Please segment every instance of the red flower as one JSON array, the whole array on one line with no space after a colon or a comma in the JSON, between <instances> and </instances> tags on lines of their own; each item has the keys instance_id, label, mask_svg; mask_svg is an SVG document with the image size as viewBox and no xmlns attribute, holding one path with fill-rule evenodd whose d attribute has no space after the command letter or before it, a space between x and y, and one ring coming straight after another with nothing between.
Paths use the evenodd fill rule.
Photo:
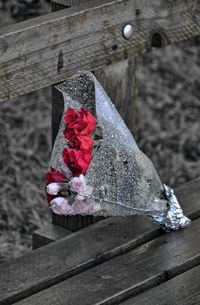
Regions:
<instances>
[{"instance_id":1,"label":"red flower","mask_svg":"<svg viewBox=\"0 0 200 305\"><path fill-rule=\"evenodd\" d=\"M47 200L49 204L50 204L53 199L57 197L52 195L51 195L46 192Z\"/></svg>"},{"instance_id":2,"label":"red flower","mask_svg":"<svg viewBox=\"0 0 200 305\"><path fill-rule=\"evenodd\" d=\"M92 150L93 144L93 140L90 136L84 135L82 135L76 136L75 135L70 138L69 143L70 148L73 148L78 149L84 152L91 152Z\"/></svg>"},{"instance_id":3,"label":"red flower","mask_svg":"<svg viewBox=\"0 0 200 305\"><path fill-rule=\"evenodd\" d=\"M92 152L84 153L83 151L79 150L75 150L70 148L66 148L63 152L63 159L64 161L68 166L71 170L73 172L74 176L78 176L82 174L85 174L89 166L92 159Z\"/></svg>"},{"instance_id":4,"label":"red flower","mask_svg":"<svg viewBox=\"0 0 200 305\"><path fill-rule=\"evenodd\" d=\"M45 175L46 185L47 185L54 182L61 183L66 181L66 178L64 174L56 170L51 167L51 171L45 174L47 175ZM51 195L46 192L48 202L50 205L50 203L56 196Z\"/></svg>"},{"instance_id":5,"label":"red flower","mask_svg":"<svg viewBox=\"0 0 200 305\"><path fill-rule=\"evenodd\" d=\"M72 135L88 135L93 133L95 129L96 125L96 121L92 114L88 111L82 108L78 111L76 111L72 108L68 108L65 117L66 129L64 132L65 136L69 141Z\"/></svg>"},{"instance_id":6,"label":"red flower","mask_svg":"<svg viewBox=\"0 0 200 305\"><path fill-rule=\"evenodd\" d=\"M78 176L81 174L85 174L87 170L92 159L92 152L93 140L90 135L94 132L96 125L96 121L92 114L88 111L82 108L78 112L72 108L68 108L65 115L65 121L66 127L64 131L65 138L69 141L69 148L66 148L63 152L63 159L64 161L73 173L74 176Z\"/></svg>"},{"instance_id":7,"label":"red flower","mask_svg":"<svg viewBox=\"0 0 200 305\"><path fill-rule=\"evenodd\" d=\"M69 140L73 137L76 136L76 135L73 129L70 129L66 127L64 131L64 135L67 140Z\"/></svg>"},{"instance_id":8,"label":"red flower","mask_svg":"<svg viewBox=\"0 0 200 305\"><path fill-rule=\"evenodd\" d=\"M61 183L66 181L66 179L65 175L57 170L56 170L51 167L51 172L48 172L45 176L47 184L54 182Z\"/></svg>"}]
</instances>

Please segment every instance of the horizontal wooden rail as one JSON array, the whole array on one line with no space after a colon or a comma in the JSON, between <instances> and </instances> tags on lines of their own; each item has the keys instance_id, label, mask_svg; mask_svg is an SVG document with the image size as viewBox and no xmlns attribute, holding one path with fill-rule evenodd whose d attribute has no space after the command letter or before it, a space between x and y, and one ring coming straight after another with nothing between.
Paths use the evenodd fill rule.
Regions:
<instances>
[{"instance_id":1,"label":"horizontal wooden rail","mask_svg":"<svg viewBox=\"0 0 200 305\"><path fill-rule=\"evenodd\" d=\"M180 41L200 34L200 0L179 0L175 1L157 0L95 0L74 7L6 27L0 30L0 101L5 101L35 90L61 81L69 77L80 69L93 70L128 58L151 49L151 46L165 46L171 43ZM133 37L129 40L123 39L122 30L126 23L131 23L134 30Z\"/></svg>"}]
</instances>

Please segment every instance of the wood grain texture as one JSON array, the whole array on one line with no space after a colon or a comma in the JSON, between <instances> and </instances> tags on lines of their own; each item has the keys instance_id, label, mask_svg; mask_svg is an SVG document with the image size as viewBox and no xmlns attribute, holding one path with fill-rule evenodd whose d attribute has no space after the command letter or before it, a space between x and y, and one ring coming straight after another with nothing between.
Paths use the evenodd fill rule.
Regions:
<instances>
[{"instance_id":1,"label":"wood grain texture","mask_svg":"<svg viewBox=\"0 0 200 305\"><path fill-rule=\"evenodd\" d=\"M122 305L200 305L200 266L198 266L164 283L141 294L120 304Z\"/></svg>"},{"instance_id":2,"label":"wood grain texture","mask_svg":"<svg viewBox=\"0 0 200 305\"><path fill-rule=\"evenodd\" d=\"M65 6L66 8L66 6L71 7L77 5L79 5L81 3L85 3L89 1L92 1L90 0L53 0L52 3L56 3L56 4Z\"/></svg>"},{"instance_id":3,"label":"wood grain texture","mask_svg":"<svg viewBox=\"0 0 200 305\"><path fill-rule=\"evenodd\" d=\"M61 92L56 89L55 86L52 86L52 146L54 143L59 129L64 106L63 96Z\"/></svg>"},{"instance_id":4,"label":"wood grain texture","mask_svg":"<svg viewBox=\"0 0 200 305\"><path fill-rule=\"evenodd\" d=\"M57 242L48 245L33 251L15 260L13 260L0 266L0 304L10 304L16 301L53 285L63 280L71 277L109 259L130 249L142 244L147 241L161 234L158 226L146 219L139 217L118 218L116 217L101 221L91 226L66 237Z\"/></svg>"},{"instance_id":5,"label":"wood grain texture","mask_svg":"<svg viewBox=\"0 0 200 305\"><path fill-rule=\"evenodd\" d=\"M135 80L136 65L135 58L131 58L117 63L98 70L95 73L95 75L102 85L115 105L118 111L127 125L132 134L134 134L135 126L136 98L136 78Z\"/></svg>"},{"instance_id":6,"label":"wood grain texture","mask_svg":"<svg viewBox=\"0 0 200 305\"><path fill-rule=\"evenodd\" d=\"M88 215L84 216L80 215L64 216L59 215L52 213L52 220L53 224L60 226L69 230L72 232L75 232L82 229L87 227L103 219L106 219L103 217L96 217Z\"/></svg>"},{"instance_id":7,"label":"wood grain texture","mask_svg":"<svg viewBox=\"0 0 200 305\"><path fill-rule=\"evenodd\" d=\"M53 243L29 253L17 259L4 264L0 265L0 304L10 304L14 302L53 285L73 276L90 268L137 247L154 238L163 234L159 227L151 221L143 217L116 217L103 220L89 227L68 236L57 242ZM183 199L181 189L179 189L179 198L187 215L195 215L195 219L200 213L200 179L192 183L192 200L190 203L191 192L188 185L188 190ZM172 236L178 236L179 232L177 235L172 234ZM199 235L195 233L194 236ZM144 266L148 263L147 261Z\"/></svg>"},{"instance_id":8,"label":"wood grain texture","mask_svg":"<svg viewBox=\"0 0 200 305\"><path fill-rule=\"evenodd\" d=\"M164 235L149 242L136 249L93 268L54 286L17 303L17 305L52 305L56 304L63 305L67 304L80 305L105 305L118 304L129 297L174 277L177 275L186 271L200 263L200 218L192 223L192 225L185 230Z\"/></svg>"},{"instance_id":9,"label":"wood grain texture","mask_svg":"<svg viewBox=\"0 0 200 305\"><path fill-rule=\"evenodd\" d=\"M81 69L92 70L115 63L151 49L152 39L157 32L161 37L161 45L163 46L186 39L200 34L200 0L179 0L175 1L167 0L109 0L95 0L64 10L9 26L0 30L0 101L5 101L40 88L62 81ZM122 33L123 26L128 22L134 27L134 35L130 41L123 38Z\"/></svg>"},{"instance_id":10,"label":"wood grain texture","mask_svg":"<svg viewBox=\"0 0 200 305\"><path fill-rule=\"evenodd\" d=\"M33 234L32 239L32 248L35 249L56 241L72 233L68 230L59 226L53 225L54 224L49 224L44 227L35 231Z\"/></svg>"}]
</instances>

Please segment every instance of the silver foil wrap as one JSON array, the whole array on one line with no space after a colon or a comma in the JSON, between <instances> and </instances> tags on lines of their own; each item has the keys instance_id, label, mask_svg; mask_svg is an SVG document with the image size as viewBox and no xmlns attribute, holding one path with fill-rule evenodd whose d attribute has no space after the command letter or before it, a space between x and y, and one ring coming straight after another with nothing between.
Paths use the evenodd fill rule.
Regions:
<instances>
[{"instance_id":1,"label":"silver foil wrap","mask_svg":"<svg viewBox=\"0 0 200 305\"><path fill-rule=\"evenodd\" d=\"M190 224L191 220L184 215L179 203L174 193L173 189L166 185L164 185L164 194L167 200L168 204L168 208L166 212L159 215L155 216L152 217L154 221L158 222L166 231L175 230L186 227Z\"/></svg>"},{"instance_id":2,"label":"silver foil wrap","mask_svg":"<svg viewBox=\"0 0 200 305\"><path fill-rule=\"evenodd\" d=\"M85 199L90 203L95 202L101 206L101 210L94 215L97 216L125 216L137 214L145 215L151 217L154 221L158 222L168 230L183 227L188 223L184 217L181 209L171 189L163 185L152 163L141 151L138 147L132 135L101 85L96 79L92 73L83 72L56 87L63 93L64 101L64 111L69 107L79 110L82 106L96 117L98 124L102 130L103 139L100 147L95 153L85 177L88 185L92 186L93 190L92 194ZM63 149L67 147L67 142L63 135L64 125L64 113L63 114L59 131L55 142L50 163L53 168L60 169L60 159Z\"/></svg>"}]
</instances>

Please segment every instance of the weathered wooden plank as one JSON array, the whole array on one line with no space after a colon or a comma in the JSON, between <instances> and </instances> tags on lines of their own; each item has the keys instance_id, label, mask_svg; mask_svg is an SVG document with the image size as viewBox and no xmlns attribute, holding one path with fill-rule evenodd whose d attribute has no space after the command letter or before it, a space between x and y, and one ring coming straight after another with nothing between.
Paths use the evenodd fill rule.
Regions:
<instances>
[{"instance_id":1,"label":"weathered wooden plank","mask_svg":"<svg viewBox=\"0 0 200 305\"><path fill-rule=\"evenodd\" d=\"M32 294L61 281L66 278L70 277L125 251L157 236L161 233L158 226L143 218L139 217L111 218L102 221L66 237L57 242L48 245L10 262L0 265L0 304L7 304Z\"/></svg>"},{"instance_id":2,"label":"weathered wooden plank","mask_svg":"<svg viewBox=\"0 0 200 305\"><path fill-rule=\"evenodd\" d=\"M64 106L63 96L61 92L57 90L53 85L52 87L52 124L52 146L54 143L56 138L60 125L62 115Z\"/></svg>"},{"instance_id":3,"label":"weathered wooden plank","mask_svg":"<svg viewBox=\"0 0 200 305\"><path fill-rule=\"evenodd\" d=\"M78 305L93 305L118 304L122 301L133 295L176 276L176 275L186 271L200 263L200 251L199 247L200 239L200 218L192 223L190 227L184 231L174 232L170 234L166 234L147 243L138 248L84 272L78 275L41 292L17 303L17 305L53 305L58 303L61 305L69 304Z\"/></svg>"},{"instance_id":4,"label":"weathered wooden plank","mask_svg":"<svg viewBox=\"0 0 200 305\"><path fill-rule=\"evenodd\" d=\"M164 283L141 294L120 304L123 305L173 305L200 305L200 266L198 266Z\"/></svg>"},{"instance_id":5,"label":"weathered wooden plank","mask_svg":"<svg viewBox=\"0 0 200 305\"><path fill-rule=\"evenodd\" d=\"M66 237L57 242L48 245L25 255L17 259L0 266L0 300L0 304L9 304L37 292L83 271L93 266L101 263L138 246L162 234L162 232L156 224L146 218L136 217L116 217L103 220L91 226ZM193 183L192 193L188 188L184 201L183 206L187 215L200 215L200 206L199 202L200 194L200 178ZM182 203L181 190L178 197ZM193 193L192 201L190 203L190 197Z\"/></svg>"},{"instance_id":6,"label":"weathered wooden plank","mask_svg":"<svg viewBox=\"0 0 200 305\"><path fill-rule=\"evenodd\" d=\"M70 76L80 69L93 70L128 58L151 49L152 41L154 45L159 44L163 46L200 34L200 0L171 1L161 0L133 0L95 0L81 5L23 22L4 28L0 30L0 101L4 101L63 80ZM130 41L123 38L122 32L123 26L128 22L133 25L134 33Z\"/></svg>"},{"instance_id":7,"label":"weathered wooden plank","mask_svg":"<svg viewBox=\"0 0 200 305\"><path fill-rule=\"evenodd\" d=\"M70 234L72 234L73 233L65 228L51 224L49 224L44 227L35 231L33 234L32 239L32 248L35 249L41 247L58 240Z\"/></svg>"}]
</instances>

